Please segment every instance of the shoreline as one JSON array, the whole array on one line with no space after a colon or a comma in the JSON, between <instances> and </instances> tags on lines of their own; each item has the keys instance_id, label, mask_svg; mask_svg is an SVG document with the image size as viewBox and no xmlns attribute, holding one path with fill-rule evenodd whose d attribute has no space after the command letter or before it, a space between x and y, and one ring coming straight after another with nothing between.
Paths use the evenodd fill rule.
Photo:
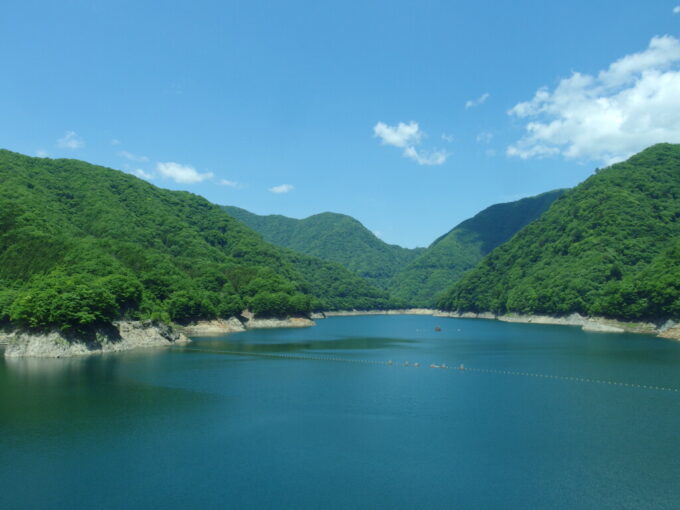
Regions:
<instances>
[{"instance_id":1,"label":"shoreline","mask_svg":"<svg viewBox=\"0 0 680 510\"><path fill-rule=\"evenodd\" d=\"M164 347L191 343L190 337L215 336L255 329L290 328L303 328L317 325L314 321L306 317L268 318L256 318L246 311L240 318L234 317L197 322L185 326L147 321L115 321L111 324L97 328L86 336L54 330L43 332L25 330L6 327L0 328L0 347L5 358L62 358L77 357L147 348Z\"/></svg>"},{"instance_id":2,"label":"shoreline","mask_svg":"<svg viewBox=\"0 0 680 510\"><path fill-rule=\"evenodd\" d=\"M217 336L255 329L294 328L305 328L315 326L317 320L333 317L390 315L428 315L433 317L496 320L502 322L570 326L580 327L583 331L603 333L623 333L644 334L680 342L680 324L670 320L661 325L645 322L634 323L599 317L585 317L575 313L564 317L541 315L508 314L499 316L492 313L454 312L423 308L382 310L341 310L311 313L309 317L257 318L247 312L239 318L235 317L198 322L184 326L161 324L148 321L116 321L108 330L97 330L93 339L86 340L58 331L39 333L18 330L0 329L0 346L4 346L4 357L29 357L52 358L73 357L124 351L141 348L160 347L189 343L192 337Z\"/></svg>"},{"instance_id":3,"label":"shoreline","mask_svg":"<svg viewBox=\"0 0 680 510\"><path fill-rule=\"evenodd\" d=\"M160 347L190 343L191 341L187 336L166 324L149 321L115 321L110 325L95 329L86 339L82 336L57 330L45 332L35 332L19 330L0 330L0 344L5 345L4 358L34 357L39 358L64 358L125 351L141 348Z\"/></svg>"},{"instance_id":4,"label":"shoreline","mask_svg":"<svg viewBox=\"0 0 680 510\"><path fill-rule=\"evenodd\" d=\"M197 337L208 336L218 336L231 333L243 332L252 329L295 328L302 328L315 326L316 324L312 318L294 316L285 318L256 318L250 313L244 312L240 318L235 317L231 317L227 319L218 319L202 321L198 321L184 326L175 326L177 330L181 331L184 335Z\"/></svg>"},{"instance_id":5,"label":"shoreline","mask_svg":"<svg viewBox=\"0 0 680 510\"><path fill-rule=\"evenodd\" d=\"M372 310L348 310L328 311L320 312L319 315L327 317L349 316L372 315L434 315L438 310L425 308L408 308L404 309Z\"/></svg>"},{"instance_id":6,"label":"shoreline","mask_svg":"<svg viewBox=\"0 0 680 510\"><path fill-rule=\"evenodd\" d=\"M575 326L589 332L645 334L673 340L680 340L680 324L668 319L662 326L647 322L629 322L601 317L584 317L577 313L562 317L543 315L535 315L513 314L497 315L490 312L451 312L442 310L421 308L413 308L411 309L374 310L361 311L353 310L322 312L321 316L334 317L372 315L429 315L434 317L495 320L503 322L552 325Z\"/></svg>"}]
</instances>

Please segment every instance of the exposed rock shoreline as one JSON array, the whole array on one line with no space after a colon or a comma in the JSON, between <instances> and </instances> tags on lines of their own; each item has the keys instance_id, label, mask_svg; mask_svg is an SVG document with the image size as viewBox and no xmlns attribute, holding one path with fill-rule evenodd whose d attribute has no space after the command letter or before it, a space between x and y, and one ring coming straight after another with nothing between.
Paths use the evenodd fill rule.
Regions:
<instances>
[{"instance_id":1,"label":"exposed rock shoreline","mask_svg":"<svg viewBox=\"0 0 680 510\"><path fill-rule=\"evenodd\" d=\"M216 336L235 332L246 331L243 323L234 317L227 319L219 319L207 321L198 321L180 328L186 336Z\"/></svg>"},{"instance_id":2,"label":"exposed rock shoreline","mask_svg":"<svg viewBox=\"0 0 680 510\"><path fill-rule=\"evenodd\" d=\"M157 347L189 343L189 338L167 325L148 321L121 321L113 323L110 327L98 329L85 337L73 335L56 330L40 333L17 330L0 332L0 342L6 343L4 357L30 357L53 358L80 356L123 351L140 348Z\"/></svg>"},{"instance_id":3,"label":"exposed rock shoreline","mask_svg":"<svg viewBox=\"0 0 680 510\"><path fill-rule=\"evenodd\" d=\"M256 329L279 328L299 328L310 327L316 325L314 321L310 319L302 317L290 317L292 318L282 319L272 318L252 319L246 323L246 329Z\"/></svg>"},{"instance_id":4,"label":"exposed rock shoreline","mask_svg":"<svg viewBox=\"0 0 680 510\"><path fill-rule=\"evenodd\" d=\"M378 310L361 311L355 310L324 312L325 317L342 316L383 315L431 315L436 317L459 318L486 319L519 323L560 325L581 327L584 331L608 333L629 333L655 335L662 338L680 340L680 324L670 320L661 325L645 322L636 323L620 321L601 317L585 317L576 313L563 317L557 317L541 315L523 315L517 314L497 315L490 312L475 313L471 312L450 312L433 309L414 308L414 309Z\"/></svg>"},{"instance_id":5,"label":"exposed rock shoreline","mask_svg":"<svg viewBox=\"0 0 680 510\"><path fill-rule=\"evenodd\" d=\"M267 318L256 318L246 311L240 319L235 318L201 321L181 327L148 321L115 321L112 326L95 331L87 339L57 331L39 333L7 329L0 329L0 345L5 345L4 357L28 357L57 358L125 351L133 349L179 345L191 342L189 336L216 336L260 328L291 328L310 327L316 324L313 319L332 317L376 315L430 315L435 317L456 318L487 319L506 322L576 326L586 331L608 333L632 333L653 335L667 339L680 340L680 324L669 320L664 325L625 322L599 317L584 317L578 314L561 317L511 314L499 316L492 313L450 312L435 309L414 308L386 310L350 310L313 313L311 317Z\"/></svg>"},{"instance_id":6,"label":"exposed rock shoreline","mask_svg":"<svg viewBox=\"0 0 680 510\"><path fill-rule=\"evenodd\" d=\"M4 356L8 358L28 357L55 358L82 356L112 352L118 352L141 348L160 347L190 343L189 336L211 336L262 328L289 328L310 327L316 325L313 320L303 317L275 318L257 318L245 311L241 319L235 318L201 321L185 326L175 326L149 321L118 321L107 327L100 328L85 335L68 334L58 330L46 332L35 332L22 330L0 329L0 345L5 345Z\"/></svg>"},{"instance_id":7,"label":"exposed rock shoreline","mask_svg":"<svg viewBox=\"0 0 680 510\"><path fill-rule=\"evenodd\" d=\"M292 328L310 327L315 325L315 322L309 318L303 317L273 318L257 318L252 314L248 312L243 312L240 321L237 317L232 317L228 319L219 319L207 321L199 321L180 328L183 333L188 336L217 336L225 334L245 331L249 329Z\"/></svg>"},{"instance_id":8,"label":"exposed rock shoreline","mask_svg":"<svg viewBox=\"0 0 680 510\"><path fill-rule=\"evenodd\" d=\"M438 316L460 318L472 318L493 319L507 322L577 326L586 331L608 333L629 333L654 335L664 338L680 340L680 325L671 320L659 325L649 322L629 322L601 317L584 317L577 313L562 317L557 317L541 315L531 315L511 314L496 316L491 313L469 313L447 312L440 311L434 315Z\"/></svg>"}]
</instances>

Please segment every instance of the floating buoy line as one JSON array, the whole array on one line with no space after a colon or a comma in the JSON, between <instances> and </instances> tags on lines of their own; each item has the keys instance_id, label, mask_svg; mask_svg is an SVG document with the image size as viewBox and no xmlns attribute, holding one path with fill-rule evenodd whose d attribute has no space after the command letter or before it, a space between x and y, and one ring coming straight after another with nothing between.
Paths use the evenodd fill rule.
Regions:
<instances>
[{"instance_id":1,"label":"floating buoy line","mask_svg":"<svg viewBox=\"0 0 680 510\"><path fill-rule=\"evenodd\" d=\"M545 374L532 372L478 368L461 365L455 366L448 366L444 364L436 364L424 365L416 362L412 363L407 361L401 363L390 360L386 361L344 358L333 356L278 353L267 353L210 349L187 347L182 347L176 350L211 353L216 354L299 360L314 361L323 361L385 366L400 368L424 368L451 371L459 373L465 372L525 377L604 385L668 392L680 392L678 388L624 382L620 381L595 379L584 377Z\"/></svg>"}]
</instances>

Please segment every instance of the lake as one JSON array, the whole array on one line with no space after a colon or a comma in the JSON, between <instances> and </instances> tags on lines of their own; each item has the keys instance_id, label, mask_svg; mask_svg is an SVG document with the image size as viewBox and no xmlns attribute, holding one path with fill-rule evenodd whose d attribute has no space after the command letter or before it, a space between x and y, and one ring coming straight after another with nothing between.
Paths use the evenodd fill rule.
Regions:
<instances>
[{"instance_id":1,"label":"lake","mask_svg":"<svg viewBox=\"0 0 680 510\"><path fill-rule=\"evenodd\" d=\"M673 509L680 506L680 343L641 335L586 333L577 328L423 316L330 317L307 329L254 330L222 337L198 338L188 346L73 359L1 359L0 364L0 509L334 508Z\"/></svg>"}]
</instances>

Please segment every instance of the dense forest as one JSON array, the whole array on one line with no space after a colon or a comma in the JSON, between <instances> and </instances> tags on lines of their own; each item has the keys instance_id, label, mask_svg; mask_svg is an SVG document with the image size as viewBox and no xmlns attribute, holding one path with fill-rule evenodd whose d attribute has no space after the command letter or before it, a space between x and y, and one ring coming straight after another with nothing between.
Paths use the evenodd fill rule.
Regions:
<instances>
[{"instance_id":1,"label":"dense forest","mask_svg":"<svg viewBox=\"0 0 680 510\"><path fill-rule=\"evenodd\" d=\"M383 243L352 217L326 212L301 221L281 216L258 216L238 208L217 206L192 193L163 190L125 173L75 160L35 158L0 150L0 322L35 329L58 328L77 331L122 318L185 322L236 315L247 307L261 317L305 314L315 310L368 309L432 305L438 293L449 286L436 303L440 309L565 315L573 312L632 320L680 317L680 146L660 143L623 162L599 171L571 191L557 190L515 202L491 206L439 238L426 250L409 250Z\"/></svg>"},{"instance_id":2,"label":"dense forest","mask_svg":"<svg viewBox=\"0 0 680 510\"><path fill-rule=\"evenodd\" d=\"M575 312L631 320L655 320L680 317L680 145L660 144L651 147L626 161L601 170L555 202L543 216L516 234L513 239L497 248L447 292L439 303L440 307L453 310L531 313L561 315Z\"/></svg>"},{"instance_id":3,"label":"dense forest","mask_svg":"<svg viewBox=\"0 0 680 510\"><path fill-rule=\"evenodd\" d=\"M394 299L414 306L433 307L437 302L438 297L467 271L473 267L489 252L509 239L519 230L536 219L548 209L553 202L563 194L565 190L556 190L508 203L496 204L485 209L473 217L464 221L436 240L421 254L394 276L389 283L389 289Z\"/></svg>"},{"instance_id":4,"label":"dense forest","mask_svg":"<svg viewBox=\"0 0 680 510\"><path fill-rule=\"evenodd\" d=\"M509 203L494 205L465 221L433 242L428 248L407 249L383 242L353 217L334 213L322 213L300 220L279 215L260 216L234 206L222 206L225 211L262 235L264 239L276 245L289 248L301 253L340 263L375 285L388 290L394 305L400 307L431 307L436 304L438 296L494 248L511 238L516 232L541 215L565 190L557 190Z\"/></svg>"},{"instance_id":5,"label":"dense forest","mask_svg":"<svg viewBox=\"0 0 680 510\"><path fill-rule=\"evenodd\" d=\"M266 241L308 255L339 263L380 288L387 288L389 281L396 273L424 251L424 248L410 249L385 243L354 218L341 214L327 212L311 216L301 220L279 215L257 215L238 207L224 206L223 209L231 215L262 235Z\"/></svg>"},{"instance_id":6,"label":"dense forest","mask_svg":"<svg viewBox=\"0 0 680 510\"><path fill-rule=\"evenodd\" d=\"M276 247L208 201L191 193L163 190L128 174L75 160L34 158L2 150L0 159L0 321L31 328L81 329L120 318L150 318L179 322L235 315L247 307L259 315L283 315L308 312L315 309L382 308L391 306L387 294L341 266Z\"/></svg>"}]
</instances>

